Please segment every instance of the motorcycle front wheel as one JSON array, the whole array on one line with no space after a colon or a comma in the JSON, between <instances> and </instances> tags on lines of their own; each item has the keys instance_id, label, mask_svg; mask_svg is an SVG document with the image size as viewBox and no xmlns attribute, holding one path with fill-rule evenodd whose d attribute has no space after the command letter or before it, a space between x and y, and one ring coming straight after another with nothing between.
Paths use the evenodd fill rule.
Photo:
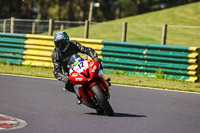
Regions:
<instances>
[{"instance_id":1,"label":"motorcycle front wheel","mask_svg":"<svg viewBox=\"0 0 200 133\"><path fill-rule=\"evenodd\" d=\"M99 87L98 85L94 85L91 89L94 94L95 97L98 102L104 111L106 115L111 116L115 115L114 114L114 112L112 108L105 95Z\"/></svg>"}]
</instances>

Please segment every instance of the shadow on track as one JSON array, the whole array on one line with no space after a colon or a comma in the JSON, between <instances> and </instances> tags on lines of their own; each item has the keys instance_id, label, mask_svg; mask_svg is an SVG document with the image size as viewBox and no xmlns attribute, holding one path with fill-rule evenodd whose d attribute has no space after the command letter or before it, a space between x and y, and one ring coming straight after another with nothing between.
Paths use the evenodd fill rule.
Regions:
<instances>
[{"instance_id":1,"label":"shadow on track","mask_svg":"<svg viewBox=\"0 0 200 133\"><path fill-rule=\"evenodd\" d=\"M115 113L113 117L148 117L144 115L138 115L125 113Z\"/></svg>"},{"instance_id":2,"label":"shadow on track","mask_svg":"<svg viewBox=\"0 0 200 133\"><path fill-rule=\"evenodd\" d=\"M133 117L137 118L142 117L148 117L144 115L138 115L125 113L113 113L115 114L111 117ZM95 115L104 116L104 114L92 113L86 113L84 114Z\"/></svg>"}]
</instances>

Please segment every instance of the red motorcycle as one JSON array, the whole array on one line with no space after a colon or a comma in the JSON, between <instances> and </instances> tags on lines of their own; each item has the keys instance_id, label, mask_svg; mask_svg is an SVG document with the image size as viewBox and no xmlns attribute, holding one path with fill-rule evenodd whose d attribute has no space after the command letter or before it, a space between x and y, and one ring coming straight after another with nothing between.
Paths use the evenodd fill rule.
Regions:
<instances>
[{"instance_id":1,"label":"red motorcycle","mask_svg":"<svg viewBox=\"0 0 200 133\"><path fill-rule=\"evenodd\" d=\"M82 102L84 104L89 107L94 109L100 114L104 114L104 113L109 116L113 116L114 112L109 102L110 96L110 89L108 84L103 75L103 71L100 68L101 64L98 61L94 60L90 60L81 58L77 53L70 58L70 64L68 64L69 69L70 67L69 76L70 82L74 85L74 89L77 96Z\"/></svg>"}]
</instances>

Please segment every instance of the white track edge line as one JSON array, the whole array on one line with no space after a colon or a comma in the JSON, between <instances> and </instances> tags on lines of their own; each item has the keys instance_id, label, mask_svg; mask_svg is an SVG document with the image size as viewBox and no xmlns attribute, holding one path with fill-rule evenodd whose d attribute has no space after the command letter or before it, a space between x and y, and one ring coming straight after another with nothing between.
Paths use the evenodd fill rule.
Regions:
<instances>
[{"instance_id":1,"label":"white track edge line","mask_svg":"<svg viewBox=\"0 0 200 133\"><path fill-rule=\"evenodd\" d=\"M164 89L158 88L142 87L138 86L121 85L117 84L111 84L113 85L125 87L136 87L141 89L152 90L166 91L173 92L178 92L192 94L196 94L200 95L200 93L196 92L183 91L177 90Z\"/></svg>"},{"instance_id":2,"label":"white track edge line","mask_svg":"<svg viewBox=\"0 0 200 133\"><path fill-rule=\"evenodd\" d=\"M43 79L52 80L56 80L58 79L47 78L41 77L27 76L22 75L8 74L4 74L0 73L0 75L12 76L19 77L31 78L36 79Z\"/></svg>"}]
</instances>

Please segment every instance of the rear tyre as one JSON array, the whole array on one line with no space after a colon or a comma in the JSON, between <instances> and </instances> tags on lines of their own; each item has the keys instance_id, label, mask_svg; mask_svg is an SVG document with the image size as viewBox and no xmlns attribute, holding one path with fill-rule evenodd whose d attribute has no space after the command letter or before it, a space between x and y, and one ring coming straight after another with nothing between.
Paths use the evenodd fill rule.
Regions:
<instances>
[{"instance_id":1,"label":"rear tyre","mask_svg":"<svg viewBox=\"0 0 200 133\"><path fill-rule=\"evenodd\" d=\"M114 114L114 112L111 106L106 97L102 91L99 87L98 85L94 85L91 89L95 96L97 101L98 101L100 105L106 114L106 115L111 116L115 115ZM98 113L100 113L99 111Z\"/></svg>"}]
</instances>

